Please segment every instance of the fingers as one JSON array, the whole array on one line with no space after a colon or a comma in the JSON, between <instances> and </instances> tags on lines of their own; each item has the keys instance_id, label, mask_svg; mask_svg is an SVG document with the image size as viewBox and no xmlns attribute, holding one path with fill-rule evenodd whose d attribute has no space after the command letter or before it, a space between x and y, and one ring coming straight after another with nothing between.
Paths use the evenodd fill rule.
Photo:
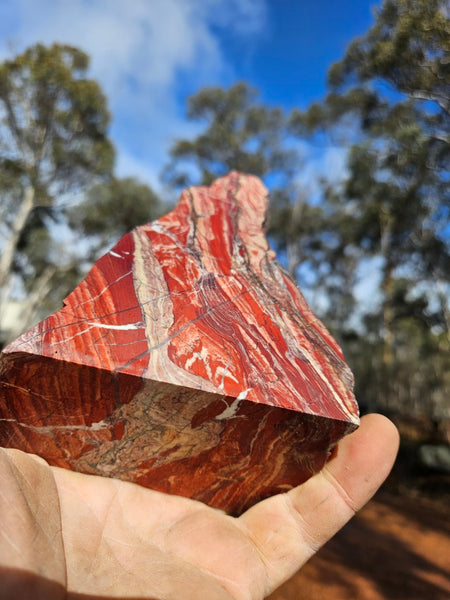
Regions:
<instances>
[{"instance_id":1,"label":"fingers","mask_svg":"<svg viewBox=\"0 0 450 600\"><path fill-rule=\"evenodd\" d=\"M380 415L368 415L362 419L360 428L340 442L335 455L321 472L286 494L275 496L254 506L239 519L246 528L268 570L267 594L291 576L369 500L390 472L398 449L398 432L390 421Z\"/></svg>"}]
</instances>

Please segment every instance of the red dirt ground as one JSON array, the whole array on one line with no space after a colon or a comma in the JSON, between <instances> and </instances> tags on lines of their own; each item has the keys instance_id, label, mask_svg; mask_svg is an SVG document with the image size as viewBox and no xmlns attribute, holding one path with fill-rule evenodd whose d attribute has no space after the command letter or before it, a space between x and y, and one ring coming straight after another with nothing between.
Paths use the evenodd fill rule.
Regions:
<instances>
[{"instance_id":1,"label":"red dirt ground","mask_svg":"<svg viewBox=\"0 0 450 600\"><path fill-rule=\"evenodd\" d=\"M270 596L271 600L450 600L450 506L443 500L433 500L416 497L392 495L382 491L360 511L357 516L298 573Z\"/></svg>"}]
</instances>

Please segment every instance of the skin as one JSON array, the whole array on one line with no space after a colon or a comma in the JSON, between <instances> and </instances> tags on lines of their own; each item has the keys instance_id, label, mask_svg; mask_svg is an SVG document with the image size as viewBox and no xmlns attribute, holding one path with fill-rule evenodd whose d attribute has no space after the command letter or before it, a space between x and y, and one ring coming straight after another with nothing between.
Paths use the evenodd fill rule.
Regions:
<instances>
[{"instance_id":1,"label":"skin","mask_svg":"<svg viewBox=\"0 0 450 600\"><path fill-rule=\"evenodd\" d=\"M123 481L76 473L50 466L40 458L13 449L0 449L0 599L67 600L94 598L124 598L164 600L261 600L290 577L367 502L388 475L398 450L398 434L392 423L380 415L369 415L363 418L359 429L341 441L333 457L321 472L290 492L272 497L254 506L237 519L198 502L149 490Z\"/></svg>"}]
</instances>

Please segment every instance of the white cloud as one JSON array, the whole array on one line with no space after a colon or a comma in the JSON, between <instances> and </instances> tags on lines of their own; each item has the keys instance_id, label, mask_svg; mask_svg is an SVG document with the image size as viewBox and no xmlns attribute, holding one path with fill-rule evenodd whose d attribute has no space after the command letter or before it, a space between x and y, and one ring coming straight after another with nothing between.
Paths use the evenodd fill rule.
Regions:
<instances>
[{"instance_id":1,"label":"white cloud","mask_svg":"<svg viewBox=\"0 0 450 600\"><path fill-rule=\"evenodd\" d=\"M298 144L299 150L303 158L303 162L300 166L296 181L297 186L302 190L307 192L310 199L313 203L319 201L321 194L321 186L320 181L323 177L330 185L339 185L348 175L347 159L348 157L347 149L342 146L324 146L316 147L312 144L301 140Z\"/></svg>"},{"instance_id":2,"label":"white cloud","mask_svg":"<svg viewBox=\"0 0 450 600\"><path fill-rule=\"evenodd\" d=\"M256 35L264 29L266 16L264 0L17 0L0 14L0 58L10 53L10 45L16 53L39 41L48 44L54 42L73 44L91 55L91 73L100 83L108 98L113 118L112 135L119 153L119 164L123 173L127 165L148 165L148 181L154 181L159 170L166 160L170 140L192 131L192 125L184 121L184 94L194 93L202 85L227 84L233 80L233 70L222 53L216 29L225 28L238 37ZM140 167L141 177L146 168Z\"/></svg>"},{"instance_id":3,"label":"white cloud","mask_svg":"<svg viewBox=\"0 0 450 600\"><path fill-rule=\"evenodd\" d=\"M159 189L160 184L157 177L157 174L153 172L146 160L140 160L126 150L122 150L118 157L116 167L117 174L119 177L131 175L141 181L151 186L155 191Z\"/></svg>"},{"instance_id":4,"label":"white cloud","mask_svg":"<svg viewBox=\"0 0 450 600\"><path fill-rule=\"evenodd\" d=\"M219 26L230 28L238 34L248 35L259 34L265 27L267 23L268 13L267 6L264 0L228 0L228 2L219 2L216 0L198 0L204 6L208 5L213 11L213 17Z\"/></svg>"}]
</instances>

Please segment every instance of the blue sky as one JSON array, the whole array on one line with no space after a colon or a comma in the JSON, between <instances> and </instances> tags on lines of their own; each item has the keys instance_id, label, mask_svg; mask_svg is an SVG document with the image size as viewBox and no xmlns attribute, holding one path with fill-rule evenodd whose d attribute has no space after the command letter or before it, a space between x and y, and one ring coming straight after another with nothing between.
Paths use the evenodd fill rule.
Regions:
<instances>
[{"instance_id":1,"label":"blue sky","mask_svg":"<svg viewBox=\"0 0 450 600\"><path fill-rule=\"evenodd\" d=\"M295 106L302 108L325 93L327 67L342 56L348 43L357 35L364 33L372 23L372 8L379 4L370 0L173 0L0 0L0 60L19 52L35 42L57 42L75 44L91 56L91 75L98 80L107 96L113 117L111 136L118 152L117 169L119 175L134 175L158 189L158 176L167 160L169 147L175 138L193 136L200 126L185 119L186 97L206 85L229 85L243 78L257 88L264 102L290 109ZM309 176L322 169L342 171L344 162L342 151L330 147L309 166Z\"/></svg>"}]
</instances>

